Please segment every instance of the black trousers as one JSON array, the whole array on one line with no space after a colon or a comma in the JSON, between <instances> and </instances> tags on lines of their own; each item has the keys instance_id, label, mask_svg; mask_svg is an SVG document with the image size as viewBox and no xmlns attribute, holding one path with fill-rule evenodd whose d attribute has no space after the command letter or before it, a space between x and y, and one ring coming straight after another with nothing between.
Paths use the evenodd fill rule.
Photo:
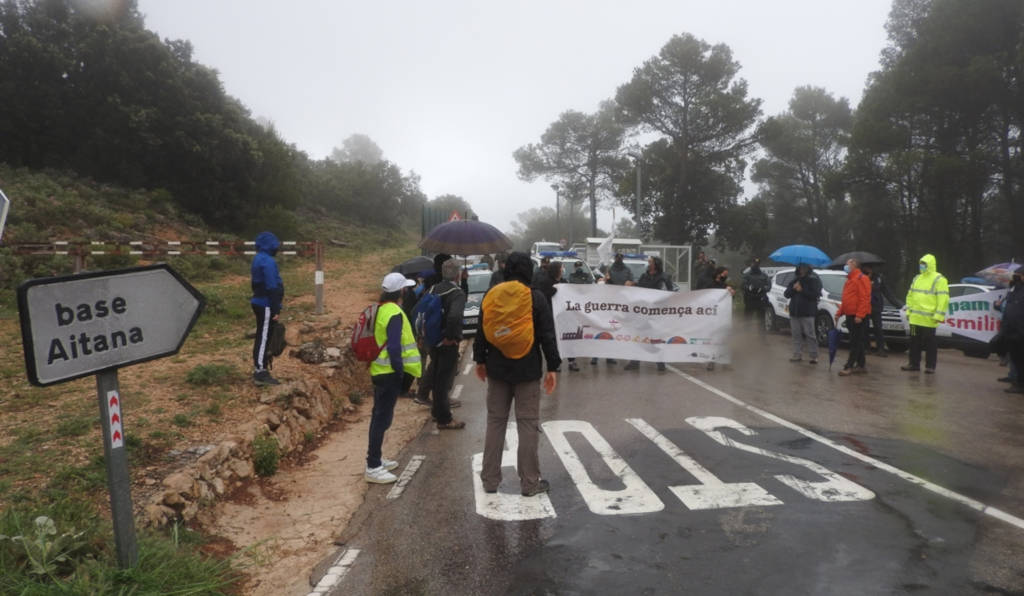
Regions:
<instances>
[{"instance_id":1,"label":"black trousers","mask_svg":"<svg viewBox=\"0 0 1024 596\"><path fill-rule=\"evenodd\" d=\"M925 353L925 367L934 370L937 362L937 349L936 328L916 325L910 325L909 366L916 367L920 367L922 348Z\"/></svg>"},{"instance_id":2,"label":"black trousers","mask_svg":"<svg viewBox=\"0 0 1024 596\"><path fill-rule=\"evenodd\" d=\"M870 315L871 331L875 341L875 349L878 351L883 351L885 344L882 322L882 309L872 310Z\"/></svg>"},{"instance_id":3,"label":"black trousers","mask_svg":"<svg viewBox=\"0 0 1024 596\"><path fill-rule=\"evenodd\" d=\"M255 305L251 305L256 319L256 334L253 347L253 361L255 371L261 371L267 369L271 366L272 356L268 353L267 346L269 334L269 327L271 319L270 307L264 307Z\"/></svg>"},{"instance_id":4,"label":"black trousers","mask_svg":"<svg viewBox=\"0 0 1024 596\"><path fill-rule=\"evenodd\" d=\"M865 367L865 352L867 340L866 333L867 321L863 320L859 323L855 323L855 317L851 315L846 315L846 326L850 333L850 347L849 356L844 368Z\"/></svg>"},{"instance_id":5,"label":"black trousers","mask_svg":"<svg viewBox=\"0 0 1024 596\"><path fill-rule=\"evenodd\" d=\"M1024 340L1009 343L1009 356L1017 373L1017 377L1013 380L1013 384L1019 386L1024 386L1024 380L1020 371L1024 370Z\"/></svg>"},{"instance_id":6,"label":"black trousers","mask_svg":"<svg viewBox=\"0 0 1024 596\"><path fill-rule=\"evenodd\" d=\"M453 384L459 357L458 344L454 344L449 346L443 345L431 348L430 353L432 378L427 378L425 374L422 380L428 392L432 392L432 415L440 425L452 422L452 415L450 405L449 394Z\"/></svg>"}]
</instances>

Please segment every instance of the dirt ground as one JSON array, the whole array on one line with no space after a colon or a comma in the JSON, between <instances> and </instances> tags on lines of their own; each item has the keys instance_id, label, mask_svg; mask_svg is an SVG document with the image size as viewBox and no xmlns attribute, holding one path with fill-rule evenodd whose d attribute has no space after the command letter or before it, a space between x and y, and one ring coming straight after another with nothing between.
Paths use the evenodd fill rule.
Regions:
<instances>
[{"instance_id":1,"label":"dirt ground","mask_svg":"<svg viewBox=\"0 0 1024 596\"><path fill-rule=\"evenodd\" d=\"M368 399L337 423L316 450L302 456L299 462L284 466L274 476L248 486L244 494L217 504L202 515L204 533L215 536L217 543L226 538L237 550L250 549L244 558L253 563L246 571L250 578L241 593L259 596L309 594L309 575L314 565L334 550L333 539L340 534L364 499L367 488L363 475L372 397ZM388 269L388 261L379 255L363 258L357 267L341 267L339 263L325 263L324 316L339 317L348 325L366 305ZM409 399L399 399L394 422L385 439L384 456L394 458L403 447L417 435L429 418L429 409L416 405ZM275 363L275 375L284 380L302 373L302 365L293 359L285 358Z\"/></svg>"}]
</instances>

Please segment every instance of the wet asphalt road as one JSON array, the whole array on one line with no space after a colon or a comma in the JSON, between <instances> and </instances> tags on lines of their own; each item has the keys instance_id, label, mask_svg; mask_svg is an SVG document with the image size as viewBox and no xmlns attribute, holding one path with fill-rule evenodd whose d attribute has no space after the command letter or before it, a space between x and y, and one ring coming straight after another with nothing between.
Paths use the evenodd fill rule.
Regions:
<instances>
[{"instance_id":1,"label":"wet asphalt road","mask_svg":"<svg viewBox=\"0 0 1024 596\"><path fill-rule=\"evenodd\" d=\"M401 455L399 472L416 457L419 467L398 498L388 499L392 486L374 486L348 529L339 529L339 551L316 569L310 582L333 594L1024 594L1024 397L1005 394L995 379L1006 372L993 358L985 361L942 349L937 375L899 372L905 356L869 357L867 376L837 377L845 353L841 351L830 374L825 357L818 365L788 363L788 336L738 336L731 366L709 371L697 364L674 365L661 374L645 363L637 373L581 360L581 373L562 373L557 393L542 400L541 466L552 487L549 497L521 498L515 468L506 466L499 496L483 495L472 471L473 456L484 448L484 384L464 371L471 358L465 354L456 380L464 406L454 412L468 423L466 430L437 432L431 423Z\"/></svg>"}]
</instances>

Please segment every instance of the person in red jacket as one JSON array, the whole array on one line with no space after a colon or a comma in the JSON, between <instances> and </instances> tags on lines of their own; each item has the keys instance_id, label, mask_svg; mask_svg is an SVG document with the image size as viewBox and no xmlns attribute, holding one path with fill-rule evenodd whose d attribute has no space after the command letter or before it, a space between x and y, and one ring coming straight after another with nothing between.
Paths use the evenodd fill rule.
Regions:
<instances>
[{"instance_id":1,"label":"person in red jacket","mask_svg":"<svg viewBox=\"0 0 1024 596\"><path fill-rule=\"evenodd\" d=\"M837 323L840 316L845 315L850 344L849 357L842 371L838 372L840 376L865 373L865 357L867 320L871 312L871 285L870 278L859 269L860 263L855 259L849 259L843 269L848 275L842 294L842 300L836 315Z\"/></svg>"}]
</instances>

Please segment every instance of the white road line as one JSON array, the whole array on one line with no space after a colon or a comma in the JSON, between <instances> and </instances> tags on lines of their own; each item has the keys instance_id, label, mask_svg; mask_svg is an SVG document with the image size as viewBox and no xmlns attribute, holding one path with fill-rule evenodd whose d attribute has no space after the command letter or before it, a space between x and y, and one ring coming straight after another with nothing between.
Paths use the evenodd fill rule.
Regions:
<instances>
[{"instance_id":1,"label":"white road line","mask_svg":"<svg viewBox=\"0 0 1024 596\"><path fill-rule=\"evenodd\" d=\"M455 385L449 397L450 400L459 398L463 389L463 384L458 384L460 385Z\"/></svg>"},{"instance_id":2,"label":"white road line","mask_svg":"<svg viewBox=\"0 0 1024 596\"><path fill-rule=\"evenodd\" d=\"M313 590L308 596L321 596L337 586L350 569L356 558L360 554L360 549L349 548L340 555L333 566L329 568Z\"/></svg>"},{"instance_id":3,"label":"white road line","mask_svg":"<svg viewBox=\"0 0 1024 596\"><path fill-rule=\"evenodd\" d=\"M669 370L700 387L740 407L849 456L892 474L906 481L966 506L974 510L1024 530L1024 519L985 504L969 497L960 494L847 447L741 400L670 365Z\"/></svg>"},{"instance_id":4,"label":"white road line","mask_svg":"<svg viewBox=\"0 0 1024 596\"><path fill-rule=\"evenodd\" d=\"M472 371L474 367L474 363L470 361L464 368L462 374L465 375L469 375L471 371Z\"/></svg>"},{"instance_id":5,"label":"white road line","mask_svg":"<svg viewBox=\"0 0 1024 596\"><path fill-rule=\"evenodd\" d=\"M416 472L420 467L425 457L424 455L414 455L386 497L389 501L400 497Z\"/></svg>"},{"instance_id":6,"label":"white road line","mask_svg":"<svg viewBox=\"0 0 1024 596\"><path fill-rule=\"evenodd\" d=\"M656 512L664 510L664 504L653 491L614 450L612 446L587 421L560 420L542 422L542 429L590 510L598 515L625 515ZM567 433L577 433L587 440L622 485L621 489L603 489L594 482L579 456L566 437Z\"/></svg>"},{"instance_id":7,"label":"white road line","mask_svg":"<svg viewBox=\"0 0 1024 596\"><path fill-rule=\"evenodd\" d=\"M763 506L782 505L783 502L755 483L725 483L680 449L663 435L643 420L638 418L630 418L625 421L635 427L685 470L698 480L699 484L672 486L668 487L689 509L696 510L754 506Z\"/></svg>"}]
</instances>

